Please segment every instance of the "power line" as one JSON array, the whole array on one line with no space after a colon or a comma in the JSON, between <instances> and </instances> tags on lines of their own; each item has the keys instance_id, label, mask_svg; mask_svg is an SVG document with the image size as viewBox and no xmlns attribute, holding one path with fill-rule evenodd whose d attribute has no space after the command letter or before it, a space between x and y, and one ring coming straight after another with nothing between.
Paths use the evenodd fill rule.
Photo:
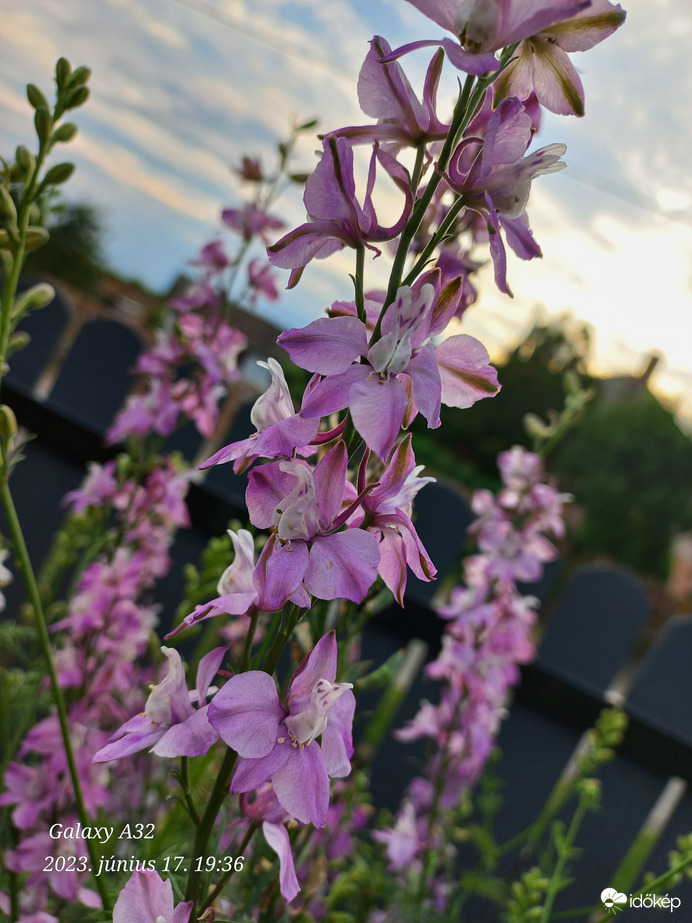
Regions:
<instances>
[{"instance_id":1,"label":"power line","mask_svg":"<svg viewBox=\"0 0 692 923\"><path fill-rule=\"evenodd\" d=\"M251 24L222 13L205 0L170 0L184 8L217 22L279 53L302 63L307 63L327 71L352 85L357 76L349 64L336 62L329 58L316 55L313 50L294 42L289 45L281 35L255 24Z\"/></svg>"},{"instance_id":2,"label":"power line","mask_svg":"<svg viewBox=\"0 0 692 923\"><path fill-rule=\"evenodd\" d=\"M610 179L582 168L570 162L567 170L563 172L564 177L581 184L598 190L647 212L654 214L669 221L687 226L692 226L692 214L684 212L667 212L661 208L655 198L642 195L624 185L614 182Z\"/></svg>"}]
</instances>

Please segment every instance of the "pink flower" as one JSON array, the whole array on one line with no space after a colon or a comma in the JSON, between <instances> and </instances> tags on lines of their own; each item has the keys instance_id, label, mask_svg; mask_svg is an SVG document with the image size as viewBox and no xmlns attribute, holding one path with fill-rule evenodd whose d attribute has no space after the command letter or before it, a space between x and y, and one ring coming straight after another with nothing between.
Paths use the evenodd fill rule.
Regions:
<instances>
[{"instance_id":1,"label":"pink flower","mask_svg":"<svg viewBox=\"0 0 692 923\"><path fill-rule=\"evenodd\" d=\"M401 287L394 302L385 311L379 340L369 344L366 324L354 317L346 316L318 319L302 329L285 331L278 339L294 362L307 370L325 376L305 398L301 412L304 417L322 416L348 407L355 427L371 450L383 461L390 455L406 417L408 423L420 411L432 429L440 425L439 413L441 401L451 406L468 407L480 398L492 396L499 391L496 372L490 365L487 352L480 342L466 335L451 336L436 348L429 340L448 324L447 309L454 310L454 299L447 298L441 311L442 299L436 299L435 284L421 280L411 288ZM413 409L408 412L409 394Z\"/></svg>"},{"instance_id":2,"label":"pink flower","mask_svg":"<svg viewBox=\"0 0 692 923\"><path fill-rule=\"evenodd\" d=\"M290 456L297 450L303 455L314 454L315 449L308 446L319 430L320 419L307 419L295 412L291 395L281 365L272 356L265 362L256 363L269 371L272 379L270 386L256 401L251 411L250 418L256 430L250 437L222 448L199 467L203 469L234 460L234 472L244 472L258 457L271 458Z\"/></svg>"},{"instance_id":3,"label":"pink flower","mask_svg":"<svg viewBox=\"0 0 692 923\"><path fill-rule=\"evenodd\" d=\"M564 144L553 144L524 157L533 135L533 123L530 115L517 99L503 100L488 119L484 139L472 135L473 124L451 158L446 179L452 189L465 198L468 208L475 210L484 218L489 232L490 247L495 269L495 281L501 291L511 295L506 278L506 255L500 232L501 226L505 232L509 245L520 258L528 260L542 254L530 231L525 209L533 179L537 176L562 170L565 164L559 159L566 151Z\"/></svg>"},{"instance_id":4,"label":"pink flower","mask_svg":"<svg viewBox=\"0 0 692 923\"><path fill-rule=\"evenodd\" d=\"M356 247L363 246L380 253L370 242L390 240L398 236L408 220L413 203L407 172L389 155L375 147L371 158L365 198L362 208L356 197L352 147L345 138L331 135L323 140L324 151L320 161L306 183L304 199L309 221L290 232L268 249L270 263L281 268L292 269L288 288L293 287L298 281L306 265L314 258L323 259L346 246ZM379 224L372 201L377 162L381 165L404 195L406 204L399 219L392 227L384 227Z\"/></svg>"},{"instance_id":5,"label":"pink flower","mask_svg":"<svg viewBox=\"0 0 692 923\"><path fill-rule=\"evenodd\" d=\"M231 784L231 792L248 792L271 780L278 801L287 813L301 822L323 827L329 802L329 777L346 777L350 772L350 759L353 753L352 729L355 701L350 683L336 683L337 649L335 631L325 635L299 665L289 687L285 707L281 705L273 679L261 670L234 675L215 696L210 706L210 720L223 740L238 753L241 758Z\"/></svg>"},{"instance_id":6,"label":"pink flower","mask_svg":"<svg viewBox=\"0 0 692 923\"><path fill-rule=\"evenodd\" d=\"M363 113L379 120L375 125L339 129L334 135L347 138L357 143L378 141L387 144L387 150L393 153L403 146L415 146L428 141L444 139L450 127L438 119L436 113L436 96L444 55L439 50L430 63L426 77L422 104L416 97L403 71L397 62L382 63L382 59L391 53L391 48L384 38L377 36L370 42L371 48L361 69L358 82L358 97Z\"/></svg>"},{"instance_id":7,"label":"pink flower","mask_svg":"<svg viewBox=\"0 0 692 923\"><path fill-rule=\"evenodd\" d=\"M192 707L180 655L176 650L161 647L168 660L168 673L162 682L154 687L147 700L144 712L129 720L110 738L110 742L93 756L93 762L104 762L124 757L149 747L156 755L168 757L204 755L219 737L207 720L207 705L201 705L206 699L210 683L216 673L226 651L225 647L215 649L203 657L198 668L196 697L200 706L197 710Z\"/></svg>"},{"instance_id":8,"label":"pink flower","mask_svg":"<svg viewBox=\"0 0 692 923\"><path fill-rule=\"evenodd\" d=\"M266 587L268 598L284 599L302 582L309 593L320 599L330 600L340 598L361 602L376 579L379 560L378 544L374 536L360 529L341 529L353 511L352 507L343 512L348 456L345 444L340 440L323 458L313 471L303 460L273 462L256 468L250 474L246 500L250 521L259 529L273 529L277 541L267 562Z\"/></svg>"},{"instance_id":9,"label":"pink flower","mask_svg":"<svg viewBox=\"0 0 692 923\"><path fill-rule=\"evenodd\" d=\"M500 76L494 85L495 103L512 95L524 100L534 91L541 105L558 114L584 115L584 92L580 77L569 59L567 52L578 52L590 49L613 33L624 22L626 14L619 5L614 5L606 0L591 0L590 5L569 18L546 26L519 45L514 54L514 59Z\"/></svg>"},{"instance_id":10,"label":"pink flower","mask_svg":"<svg viewBox=\"0 0 692 923\"><path fill-rule=\"evenodd\" d=\"M533 36L550 26L563 22L590 5L590 0L534 0L530 4L523 0L408 0L420 11L455 36L459 44L451 39L417 41L395 51L391 57L396 57L418 48L433 45L441 46L454 66L468 73L478 75L496 70L498 65L492 53Z\"/></svg>"},{"instance_id":11,"label":"pink flower","mask_svg":"<svg viewBox=\"0 0 692 923\"><path fill-rule=\"evenodd\" d=\"M429 477L418 477L424 466L416 466L409 435L398 446L377 485L363 500L363 510L367 518L367 529L378 537L380 554L379 574L402 607L407 580L407 569L409 566L420 580L430 581L435 577L436 570L411 521L413 499L420 489L436 479Z\"/></svg>"},{"instance_id":12,"label":"pink flower","mask_svg":"<svg viewBox=\"0 0 692 923\"><path fill-rule=\"evenodd\" d=\"M174 906L173 890L170 880L163 881L156 871L147 869L134 872L117 899L113 912L113 923L188 923L194 902L182 902Z\"/></svg>"},{"instance_id":13,"label":"pink flower","mask_svg":"<svg viewBox=\"0 0 692 923\"><path fill-rule=\"evenodd\" d=\"M275 551L275 538L271 536L265 545L256 566L254 559L254 539L247 530L240 529L236 534L228 530L234 546L235 555L232 563L224 572L218 583L218 596L207 603L200 605L175 629L165 637L169 638L200 621L224 615L238 616L256 612L268 612L281 608L288 599L300 607L308 608L310 603L308 595L300 585L301 577L290 578L291 558L281 554L281 546ZM284 572L284 563L289 573Z\"/></svg>"},{"instance_id":14,"label":"pink flower","mask_svg":"<svg viewBox=\"0 0 692 923\"><path fill-rule=\"evenodd\" d=\"M268 232L280 229L284 226L282 221L268 214L253 204L249 204L240 209L225 209L222 213L222 220L228 227L240 233L244 240L250 240L255 236L260 236L264 242L268 244Z\"/></svg>"}]
</instances>

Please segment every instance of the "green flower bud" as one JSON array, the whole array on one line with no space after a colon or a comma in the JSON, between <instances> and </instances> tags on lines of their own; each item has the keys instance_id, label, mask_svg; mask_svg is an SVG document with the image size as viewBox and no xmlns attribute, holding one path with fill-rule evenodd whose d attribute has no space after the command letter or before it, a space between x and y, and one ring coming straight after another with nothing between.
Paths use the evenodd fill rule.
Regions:
<instances>
[{"instance_id":1,"label":"green flower bud","mask_svg":"<svg viewBox=\"0 0 692 923\"><path fill-rule=\"evenodd\" d=\"M48 102L40 89L33 84L28 84L26 88L26 92L29 103L35 109L44 108L48 111L50 107Z\"/></svg>"},{"instance_id":2,"label":"green flower bud","mask_svg":"<svg viewBox=\"0 0 692 923\"><path fill-rule=\"evenodd\" d=\"M46 106L41 106L36 109L34 121L37 135L41 145L48 144L51 138L53 123L49 110Z\"/></svg>"},{"instance_id":3,"label":"green flower bud","mask_svg":"<svg viewBox=\"0 0 692 923\"><path fill-rule=\"evenodd\" d=\"M50 168L45 175L43 181L43 185L56 185L61 184L68 180L73 173L75 168L74 164L70 163L61 163Z\"/></svg>"},{"instance_id":4,"label":"green flower bud","mask_svg":"<svg viewBox=\"0 0 692 923\"><path fill-rule=\"evenodd\" d=\"M67 110L76 108L84 104L89 97L89 91L87 87L81 85L69 90L68 90L65 96L64 108Z\"/></svg>"},{"instance_id":5,"label":"green flower bud","mask_svg":"<svg viewBox=\"0 0 692 923\"><path fill-rule=\"evenodd\" d=\"M47 283L40 283L23 292L20 298L16 300L12 310L12 314L13 318L17 318L31 310L44 308L52 302L55 296L55 292L52 286Z\"/></svg>"},{"instance_id":6,"label":"green flower bud","mask_svg":"<svg viewBox=\"0 0 692 923\"><path fill-rule=\"evenodd\" d=\"M4 441L16 435L17 429L17 422L14 413L10 407L4 404L0 406L0 436Z\"/></svg>"},{"instance_id":7,"label":"green flower bud","mask_svg":"<svg viewBox=\"0 0 692 923\"><path fill-rule=\"evenodd\" d=\"M0 185L0 215L4 220L4 224L11 224L16 226L17 217L16 206L8 190L4 185Z\"/></svg>"},{"instance_id":8,"label":"green flower bud","mask_svg":"<svg viewBox=\"0 0 692 923\"><path fill-rule=\"evenodd\" d=\"M31 340L30 336L26 331L18 330L13 333L9 339L7 350L6 358L10 357L15 353L20 351L28 346Z\"/></svg>"},{"instance_id":9,"label":"green flower bud","mask_svg":"<svg viewBox=\"0 0 692 923\"><path fill-rule=\"evenodd\" d=\"M59 88L63 88L69 80L71 73L71 66L69 62L66 58L62 57L58 59L56 66L56 82Z\"/></svg>"},{"instance_id":10,"label":"green flower bud","mask_svg":"<svg viewBox=\"0 0 692 923\"><path fill-rule=\"evenodd\" d=\"M69 80L70 87L80 86L87 83L90 78L92 72L91 69L85 66L80 66L74 70Z\"/></svg>"},{"instance_id":11,"label":"green flower bud","mask_svg":"<svg viewBox=\"0 0 692 923\"><path fill-rule=\"evenodd\" d=\"M25 249L27 253L38 249L46 243L48 242L50 236L48 231L44 228L36 226L31 226L27 229L25 243Z\"/></svg>"},{"instance_id":12,"label":"green flower bud","mask_svg":"<svg viewBox=\"0 0 692 923\"><path fill-rule=\"evenodd\" d=\"M78 127L73 123L65 123L57 128L53 134L52 143L66 143L72 140L76 135L78 131Z\"/></svg>"},{"instance_id":13,"label":"green flower bud","mask_svg":"<svg viewBox=\"0 0 692 923\"><path fill-rule=\"evenodd\" d=\"M25 177L28 177L33 171L35 167L35 158L25 146L19 145L16 150L15 159L17 165Z\"/></svg>"}]
</instances>

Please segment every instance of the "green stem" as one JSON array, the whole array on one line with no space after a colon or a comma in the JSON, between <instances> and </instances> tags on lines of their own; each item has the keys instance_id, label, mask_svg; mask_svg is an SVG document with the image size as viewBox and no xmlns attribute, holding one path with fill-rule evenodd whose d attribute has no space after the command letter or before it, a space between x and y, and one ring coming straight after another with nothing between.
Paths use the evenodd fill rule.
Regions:
<instances>
[{"instance_id":1,"label":"green stem","mask_svg":"<svg viewBox=\"0 0 692 923\"><path fill-rule=\"evenodd\" d=\"M235 872L235 867L233 866L224 874L208 897L202 908L202 911L206 910L218 897L229 880ZM242 856L244 850L259 826L259 821L253 821L248 829L244 838L238 849L233 851L238 853L238 856Z\"/></svg>"},{"instance_id":2,"label":"green stem","mask_svg":"<svg viewBox=\"0 0 692 923\"><path fill-rule=\"evenodd\" d=\"M34 611L38 636L44 656L58 715L70 778L74 792L78 817L83 827L90 827L91 823L85 805L71 740L66 706L53 658L47 626L38 588L21 527L7 481L7 472L4 470L0 486L0 495L15 553L21 569L29 598ZM99 876L94 877L105 910L110 913L110 901L103 879ZM92 840L85 840L92 871L99 867L99 859Z\"/></svg>"},{"instance_id":3,"label":"green stem","mask_svg":"<svg viewBox=\"0 0 692 923\"><path fill-rule=\"evenodd\" d=\"M239 672L246 672L249 668L252 645L257 626L260 612L254 610L250 617L250 623L246 637L240 670Z\"/></svg>"},{"instance_id":4,"label":"green stem","mask_svg":"<svg viewBox=\"0 0 692 923\"><path fill-rule=\"evenodd\" d=\"M424 268L426 264L431 258L435 250L445 237L456 219L459 213L466 204L465 197L459 196L450 208L439 228L432 236L430 240L421 253L409 273L403 281L403 286L410 286Z\"/></svg>"},{"instance_id":5,"label":"green stem","mask_svg":"<svg viewBox=\"0 0 692 923\"><path fill-rule=\"evenodd\" d=\"M402 233L393 264L382 313L387 306L393 302L402 279L404 268L410 247L431 202L434 194L442 178L442 174L453 152L457 138L470 119L472 112L469 104L475 78L470 75L467 77L456 104L449 132L446 139L435 170L427 184L425 189L415 205L410 219ZM371 342L375 342L380 333L380 322L379 320Z\"/></svg>"},{"instance_id":6,"label":"green stem","mask_svg":"<svg viewBox=\"0 0 692 923\"><path fill-rule=\"evenodd\" d=\"M567 864L573 853L573 845L582 822L589 806L589 798L583 795L576 809L566 836L563 842L558 845L558 858L549 883L545 901L539 923L549 923L553 904L558 893L564 886L564 875Z\"/></svg>"},{"instance_id":7,"label":"green stem","mask_svg":"<svg viewBox=\"0 0 692 923\"><path fill-rule=\"evenodd\" d=\"M0 321L0 368L4 364L12 327L12 319L11 315L18 282L25 256L26 237L29 224L30 207L33 201L39 174L46 155L46 146L41 143L32 175L24 189L17 219L17 225L19 242L13 253L11 269L4 282L2 293Z\"/></svg>"},{"instance_id":8,"label":"green stem","mask_svg":"<svg viewBox=\"0 0 692 923\"><path fill-rule=\"evenodd\" d=\"M358 317L363 323L366 323L366 316L364 300L364 263L365 249L363 245L359 244L356 248L356 272L354 280L355 290L355 301Z\"/></svg>"},{"instance_id":9,"label":"green stem","mask_svg":"<svg viewBox=\"0 0 692 923\"><path fill-rule=\"evenodd\" d=\"M423 166L426 148L424 143L420 142L416 151L416 157L410 185L412 190L415 194L422 178Z\"/></svg>"},{"instance_id":10,"label":"green stem","mask_svg":"<svg viewBox=\"0 0 692 923\"><path fill-rule=\"evenodd\" d=\"M201 877L201 864L200 859L204 859L206 855L206 849L220 808L229 790L231 780L235 766L237 755L235 751L228 748L218 774L210 797L198 827L193 848L193 860L186 887L185 900L193 900L196 905ZM190 919L196 919L194 907Z\"/></svg>"},{"instance_id":11,"label":"green stem","mask_svg":"<svg viewBox=\"0 0 692 923\"><path fill-rule=\"evenodd\" d=\"M189 757L183 756L181 759L181 785L187 806L190 814L196 827L200 826L200 818L193 800L189 776Z\"/></svg>"}]
</instances>

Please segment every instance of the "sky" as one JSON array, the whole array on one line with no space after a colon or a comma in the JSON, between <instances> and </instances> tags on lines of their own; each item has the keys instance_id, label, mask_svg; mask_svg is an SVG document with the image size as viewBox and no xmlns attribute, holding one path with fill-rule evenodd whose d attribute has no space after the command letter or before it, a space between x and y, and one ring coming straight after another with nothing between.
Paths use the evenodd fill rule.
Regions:
<instances>
[{"instance_id":1,"label":"sky","mask_svg":"<svg viewBox=\"0 0 692 923\"><path fill-rule=\"evenodd\" d=\"M23 91L29 81L50 93L55 60L61 55L92 68L91 100L73 116L81 132L65 152L77 165L67 198L93 203L105 217L107 259L119 273L165 290L205 242L220 235L219 211L240 204L242 191L230 168L245 154L258 154L271 165L277 141L287 135L290 120L318 119L320 131L369 121L359 110L356 89L357 74L373 34L383 35L393 47L419 39L443 37L442 30L403 0L65 0L4 0L0 44L0 154L11 155L15 145L32 140L31 113ZM662 357L651 383L692 421L692 172L689 168L692 137L689 102L692 97L692 6L688 0L629 0L626 25L599 47L573 56L586 92L586 118L546 116L532 149L554 142L567 143L567 170L535 181L527 211L544 259L525 262L510 257L508 274L514 300L496 291L489 265L480 272L480 300L464 318L464 331L480 338L495 356L519 342L538 317L567 316L592 328L594 373L605 375L640 374L651 351ZM352 252L344 251L323 262L312 261L299 286L262 312L279 326L303 325L321 314L332 301L351 297ZM288 190L275 209L291 228L306 220L298 187ZM309 172L315 163L316 138L306 135L297 151L294 169ZM420 88L431 52L409 55L404 65L414 87ZM451 108L456 72L447 69L440 98L442 110ZM386 268L383 261L366 266L366 286L376 287Z\"/></svg>"}]
</instances>

